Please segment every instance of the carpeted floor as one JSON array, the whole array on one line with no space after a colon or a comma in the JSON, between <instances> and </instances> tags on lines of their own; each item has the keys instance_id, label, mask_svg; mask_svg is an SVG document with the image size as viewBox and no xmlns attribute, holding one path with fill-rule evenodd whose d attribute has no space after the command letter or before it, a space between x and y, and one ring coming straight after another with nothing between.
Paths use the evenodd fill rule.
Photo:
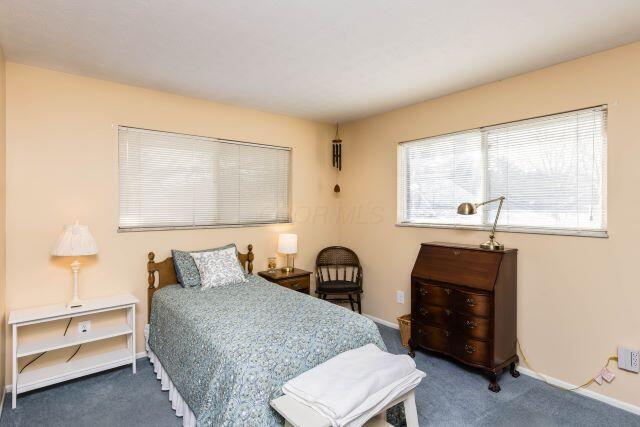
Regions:
<instances>
[{"instance_id":1,"label":"carpeted floor","mask_svg":"<svg viewBox=\"0 0 640 427\"><path fill-rule=\"evenodd\" d=\"M417 406L421 425L452 426L484 425L519 426L640 426L640 417L586 397L552 388L541 382L523 375L516 379L507 374L500 378L501 392L496 394L487 391L487 378L434 355L417 352L416 364L428 374L416 391ZM10 394L6 396L0 426L178 426L182 423L171 410L166 391L162 393L151 366L146 359L138 359L138 375L132 376L130 368L118 369L18 396L18 409L11 410ZM381 333L390 352L406 353L401 346L397 330L380 325Z\"/></svg>"}]
</instances>

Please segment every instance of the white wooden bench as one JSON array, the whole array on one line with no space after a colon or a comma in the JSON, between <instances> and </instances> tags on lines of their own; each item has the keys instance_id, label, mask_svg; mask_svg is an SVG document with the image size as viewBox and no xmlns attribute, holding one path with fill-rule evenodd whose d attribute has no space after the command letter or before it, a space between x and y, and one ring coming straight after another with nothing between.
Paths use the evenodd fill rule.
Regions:
<instances>
[{"instance_id":1,"label":"white wooden bench","mask_svg":"<svg viewBox=\"0 0 640 427\"><path fill-rule=\"evenodd\" d=\"M331 427L330 420L311 408L286 395L284 395L271 401L271 405L279 414L285 418L285 427ZM413 389L388 404L385 408L368 421L364 426L371 427L391 426L386 421L386 410L391 407L402 402L404 405L407 427L419 427L414 391Z\"/></svg>"}]
</instances>

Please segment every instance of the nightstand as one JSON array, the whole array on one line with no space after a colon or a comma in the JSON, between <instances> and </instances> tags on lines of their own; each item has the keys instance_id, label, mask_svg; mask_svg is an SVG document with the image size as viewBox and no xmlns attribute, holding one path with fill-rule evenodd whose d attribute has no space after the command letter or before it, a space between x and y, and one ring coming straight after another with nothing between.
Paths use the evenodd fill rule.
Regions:
<instances>
[{"instance_id":1,"label":"nightstand","mask_svg":"<svg viewBox=\"0 0 640 427\"><path fill-rule=\"evenodd\" d=\"M284 287L306 294L310 294L310 277L312 272L296 268L292 272L288 273L283 272L280 268L272 272L268 271L262 271L257 274L269 281Z\"/></svg>"},{"instance_id":2,"label":"nightstand","mask_svg":"<svg viewBox=\"0 0 640 427\"><path fill-rule=\"evenodd\" d=\"M8 322L12 329L12 408L15 408L17 395L25 392L123 365L131 365L134 375L136 371L135 330L135 309L139 299L129 294L117 296L84 300L82 307L68 308L66 304L62 304L10 311ZM63 362L18 372L18 358L37 355L46 352L125 335L128 347L112 351L94 354L88 356L75 358L67 363ZM124 310L127 317L120 323L94 327L87 332L81 333L75 328L70 329L66 335L46 335L26 342L21 339L19 333L22 328L30 325L43 324L63 319L77 318L117 310Z\"/></svg>"}]
</instances>

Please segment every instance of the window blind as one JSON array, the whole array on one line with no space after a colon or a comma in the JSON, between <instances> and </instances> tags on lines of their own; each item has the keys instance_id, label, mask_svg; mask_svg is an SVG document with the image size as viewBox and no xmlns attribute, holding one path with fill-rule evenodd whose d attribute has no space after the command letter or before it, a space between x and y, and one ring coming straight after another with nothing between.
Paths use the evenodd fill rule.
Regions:
<instances>
[{"instance_id":1,"label":"window blind","mask_svg":"<svg viewBox=\"0 0 640 427\"><path fill-rule=\"evenodd\" d=\"M503 230L567 234L606 235L606 106L591 108L413 141L398 145L398 224L488 228L496 215L497 204L486 205L479 209L478 214L470 216L457 215L456 208L462 202L479 202L504 195L506 199L500 217L498 229Z\"/></svg>"},{"instance_id":2,"label":"window blind","mask_svg":"<svg viewBox=\"0 0 640 427\"><path fill-rule=\"evenodd\" d=\"M479 200L482 196L482 172L480 167L482 163L481 132L477 130L463 132L401 144L399 159L399 174L400 216L402 222L442 224L479 224L478 219L472 216L458 217L455 208L458 200Z\"/></svg>"},{"instance_id":3,"label":"window blind","mask_svg":"<svg viewBox=\"0 0 640 427\"><path fill-rule=\"evenodd\" d=\"M124 127L118 127L119 146L120 212L119 227L123 230L158 228L193 228L198 227L244 225L289 222L289 187L290 149L263 145L222 140L212 138Z\"/></svg>"}]
</instances>

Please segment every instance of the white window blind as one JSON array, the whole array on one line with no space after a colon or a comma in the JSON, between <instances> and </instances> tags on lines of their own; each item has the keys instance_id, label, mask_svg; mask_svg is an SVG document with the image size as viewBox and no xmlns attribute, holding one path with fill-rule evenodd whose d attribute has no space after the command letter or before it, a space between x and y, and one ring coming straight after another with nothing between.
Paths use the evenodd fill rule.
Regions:
<instances>
[{"instance_id":1,"label":"white window blind","mask_svg":"<svg viewBox=\"0 0 640 427\"><path fill-rule=\"evenodd\" d=\"M498 204L492 204L481 207L476 215L468 216L457 215L456 207L463 202L479 202L503 195L507 196L497 225L499 230L606 236L606 106L597 107L429 138L398 144L398 221L400 225L421 225L486 228L492 223Z\"/></svg>"},{"instance_id":2,"label":"white window blind","mask_svg":"<svg viewBox=\"0 0 640 427\"><path fill-rule=\"evenodd\" d=\"M119 127L120 218L119 225L121 230L153 228L188 228L289 222L289 183L290 149L180 134L123 127Z\"/></svg>"}]
</instances>

